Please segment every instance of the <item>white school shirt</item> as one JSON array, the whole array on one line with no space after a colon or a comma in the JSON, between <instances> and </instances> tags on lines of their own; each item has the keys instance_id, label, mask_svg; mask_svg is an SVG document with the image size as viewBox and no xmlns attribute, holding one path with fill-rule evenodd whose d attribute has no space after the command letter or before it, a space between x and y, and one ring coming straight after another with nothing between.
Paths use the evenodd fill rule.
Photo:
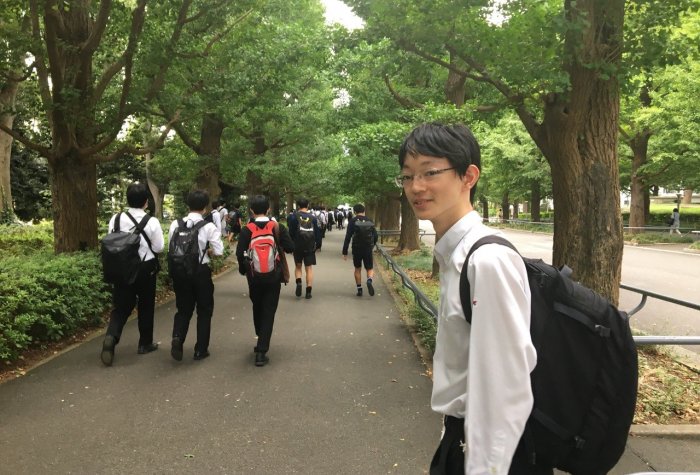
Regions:
<instances>
[{"instance_id":1,"label":"white school shirt","mask_svg":"<svg viewBox=\"0 0 700 475\"><path fill-rule=\"evenodd\" d=\"M213 209L211 212L212 220L213 223L219 231L221 234L222 230L222 222L221 215L217 209Z\"/></svg>"},{"instance_id":2,"label":"white school shirt","mask_svg":"<svg viewBox=\"0 0 700 475\"><path fill-rule=\"evenodd\" d=\"M158 253L162 252L164 245L163 232L159 221L155 218L151 217L144 227L144 232L150 240L153 251L152 253L143 235L139 235L141 239L139 249L139 256L144 261L152 260L156 257L153 253ZM119 222L120 231L127 232L132 232L136 227L131 219L123 212L120 217L120 224ZM145 210L140 208L129 208L128 211L138 224L146 214ZM115 223L116 213L110 220L108 227L108 232L113 232Z\"/></svg>"},{"instance_id":3,"label":"white school shirt","mask_svg":"<svg viewBox=\"0 0 700 475\"><path fill-rule=\"evenodd\" d=\"M207 223L198 232L198 240L201 264L206 264L210 262L209 255L205 252L207 241L214 255L219 256L223 255L223 244L220 231L214 223ZM189 228L203 219L202 214L190 212L184 219L186 226ZM171 240L174 233L178 226L178 221L176 220L171 223L169 231L169 240ZM202 260L202 253L204 256Z\"/></svg>"},{"instance_id":4,"label":"white school shirt","mask_svg":"<svg viewBox=\"0 0 700 475\"><path fill-rule=\"evenodd\" d=\"M523 261L516 252L500 244L485 245L473 254L467 267L473 305L471 326L466 322L460 299L459 284L462 267L472 244L481 237L498 233L484 226L478 213L473 210L457 222L435 243L434 254L440 266L440 303L435 353L433 360L433 387L431 406L437 413L465 419L465 475L483 474L506 475L533 405L530 375L536 364L536 353L530 337L530 290Z\"/></svg>"}]
</instances>

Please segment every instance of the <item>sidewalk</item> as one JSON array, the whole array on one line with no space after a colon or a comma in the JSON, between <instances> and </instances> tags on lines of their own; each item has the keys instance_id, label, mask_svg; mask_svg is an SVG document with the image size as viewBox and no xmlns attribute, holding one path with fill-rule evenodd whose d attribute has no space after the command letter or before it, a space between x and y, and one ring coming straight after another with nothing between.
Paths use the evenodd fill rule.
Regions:
<instances>
[{"instance_id":1,"label":"sidewalk","mask_svg":"<svg viewBox=\"0 0 700 475\"><path fill-rule=\"evenodd\" d=\"M342 232L328 232L316 269L312 300L294 298L294 285L283 288L267 367L253 366L254 335L246 282L235 270L217 278L210 359L192 361L196 324L193 320L185 347L185 358L179 364L170 358L169 347L174 301L157 308L155 336L162 348L148 355L136 355L137 330L135 321L127 324L112 367L103 367L100 361L101 336L56 357L19 378L0 385L0 474L127 474L142 473L203 474L425 474L440 433L440 419L429 407L431 385L411 338L380 275L375 276L376 297L356 297L351 262L341 260ZM690 471L700 469L700 438L631 437L626 454L613 474L653 471Z\"/></svg>"}]
</instances>

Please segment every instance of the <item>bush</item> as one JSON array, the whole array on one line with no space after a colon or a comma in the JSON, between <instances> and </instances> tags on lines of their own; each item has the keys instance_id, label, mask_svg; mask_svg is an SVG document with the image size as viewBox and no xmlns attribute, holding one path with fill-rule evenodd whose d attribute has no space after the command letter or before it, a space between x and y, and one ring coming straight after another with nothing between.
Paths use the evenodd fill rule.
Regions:
<instances>
[{"instance_id":1,"label":"bush","mask_svg":"<svg viewBox=\"0 0 700 475\"><path fill-rule=\"evenodd\" d=\"M28 256L6 257L0 260L0 359L7 360L16 358L22 350L35 342L58 340L82 327L99 323L102 316L109 307L111 300L110 292L103 283L100 262L95 252L55 255L45 251Z\"/></svg>"},{"instance_id":2,"label":"bush","mask_svg":"<svg viewBox=\"0 0 700 475\"><path fill-rule=\"evenodd\" d=\"M4 256L19 255L29 255L37 251L47 250L51 250L53 246L53 228L51 223L43 223L39 225L23 225L19 224L7 225L0 225L0 255Z\"/></svg>"}]
</instances>

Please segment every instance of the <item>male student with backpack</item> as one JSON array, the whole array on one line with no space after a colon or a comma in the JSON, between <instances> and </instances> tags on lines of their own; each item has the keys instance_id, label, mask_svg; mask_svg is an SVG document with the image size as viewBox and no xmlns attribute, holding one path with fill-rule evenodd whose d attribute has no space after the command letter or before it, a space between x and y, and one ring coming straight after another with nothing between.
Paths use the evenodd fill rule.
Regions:
<instances>
[{"instance_id":1,"label":"male student with backpack","mask_svg":"<svg viewBox=\"0 0 700 475\"><path fill-rule=\"evenodd\" d=\"M480 173L480 150L470 130L462 125L446 126L434 123L420 125L406 137L399 151L400 175L396 178L418 218L431 220L436 231L435 255L440 267L440 301L433 367L432 408L445 416L443 437L431 463L430 474L552 474L554 467L576 475L603 475L613 468L623 453L635 409L637 386L637 354L627 315L601 296L571 279L571 270L565 267L559 270L539 260L525 259L498 233L487 228L471 205Z\"/></svg>"},{"instance_id":2,"label":"male student with backpack","mask_svg":"<svg viewBox=\"0 0 700 475\"><path fill-rule=\"evenodd\" d=\"M229 244L232 240L236 240L238 236L242 229L242 215L240 211L240 203L235 202L232 209L229 214L228 224L229 228L228 240Z\"/></svg>"},{"instance_id":3,"label":"male student with backpack","mask_svg":"<svg viewBox=\"0 0 700 475\"><path fill-rule=\"evenodd\" d=\"M480 147L469 129L460 125L424 124L414 129L403 142L399 154L401 173L397 179L418 219L431 220L436 232L435 256L440 266L440 301L433 369L432 409L444 416L445 431L431 464L431 475L448 474L552 474L551 469L531 465L518 444L534 402L529 375L535 367L537 357L530 335L530 290L523 260L515 251L500 245L483 246L467 263L465 258L472 244L480 238L495 232L483 224L472 203L480 173ZM473 325L467 324L459 296L460 271L467 264L472 285Z\"/></svg>"},{"instance_id":4,"label":"male student with backpack","mask_svg":"<svg viewBox=\"0 0 700 475\"><path fill-rule=\"evenodd\" d=\"M287 217L287 223L289 227L289 232L294 242L295 248L294 252L295 272L295 295L300 298L302 294L302 264L304 265L306 278L306 286L305 299L312 299L313 273L313 266L316 265L316 253L317 244L321 239L321 232L317 219L308 209L309 203L306 198L299 198L296 203L298 208Z\"/></svg>"},{"instance_id":5,"label":"male student with backpack","mask_svg":"<svg viewBox=\"0 0 700 475\"><path fill-rule=\"evenodd\" d=\"M221 256L223 252L223 245L220 231L215 224L204 220L203 215L209 201L208 192L201 190L196 190L189 193L186 200L190 213L184 218L173 221L169 230L169 242L168 263L176 298L176 312L174 318L171 347L171 357L180 362L183 357L183 347L188 331L191 318L195 309L197 310L197 340L194 346L194 360L201 360L209 356L209 344L214 301L214 287L210 265L210 256Z\"/></svg>"},{"instance_id":6,"label":"male student with backpack","mask_svg":"<svg viewBox=\"0 0 700 475\"><path fill-rule=\"evenodd\" d=\"M103 241L103 264L106 279L114 284L112 291L113 308L101 352L101 359L104 365L111 366L114 358L115 346L119 343L124 325L138 301L138 319L139 339L137 353L142 354L150 353L159 347L153 340L153 336L156 278L159 267L157 254L162 252L164 245L163 232L158 220L145 213L148 203L148 189L144 183L132 183L127 188L126 196L129 209L125 212L115 214L109 222L108 234ZM112 261L106 253L111 249L106 249L111 238L117 238L117 247ZM131 251L117 248L124 242L124 238L131 239L134 244ZM131 271L122 267L129 261L136 263ZM124 276L125 271L132 275ZM138 239L134 239L133 235L138 235ZM135 255L129 256L129 251Z\"/></svg>"},{"instance_id":7,"label":"male student with backpack","mask_svg":"<svg viewBox=\"0 0 700 475\"><path fill-rule=\"evenodd\" d=\"M343 259L347 260L348 249L352 240L352 254L354 269L354 275L357 291L356 295L361 297L363 293L361 281L362 274L361 273L363 264L368 278L366 282L369 295L374 297L375 291L373 285L373 250L378 238L378 234L374 224L365 214L365 209L364 205L358 203L352 207L355 213L355 218L350 221L348 225L342 251Z\"/></svg>"},{"instance_id":8,"label":"male student with backpack","mask_svg":"<svg viewBox=\"0 0 700 475\"><path fill-rule=\"evenodd\" d=\"M286 262L283 252L290 253L294 251L294 244L286 228L268 217L269 201L266 196L256 195L250 199L249 206L254 220L242 228L237 245L236 254L239 265L239 273L248 277L249 297L253 306L253 317L255 332L258 339L254 349L256 366L263 366L269 362L268 354L275 316L278 305L282 281L286 284L289 276L288 270L283 267ZM286 281L284 274L287 270Z\"/></svg>"}]
</instances>

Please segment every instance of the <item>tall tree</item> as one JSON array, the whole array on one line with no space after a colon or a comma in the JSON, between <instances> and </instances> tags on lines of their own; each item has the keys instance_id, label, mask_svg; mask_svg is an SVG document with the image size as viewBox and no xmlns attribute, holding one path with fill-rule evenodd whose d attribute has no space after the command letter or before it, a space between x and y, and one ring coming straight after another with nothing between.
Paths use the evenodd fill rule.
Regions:
<instances>
[{"instance_id":1,"label":"tall tree","mask_svg":"<svg viewBox=\"0 0 700 475\"><path fill-rule=\"evenodd\" d=\"M618 298L623 244L619 197L619 183L616 151L619 111L619 91L618 78L622 48L624 0L521 0L502 3L502 23L495 22L487 1L435 1L428 10L413 1L357 0L350 2L364 19L369 29L390 38L403 49L468 79L489 85L500 93L502 101L514 110L551 167L556 212L553 261L556 265L567 264L574 268L578 279L616 302Z\"/></svg>"}]
</instances>

